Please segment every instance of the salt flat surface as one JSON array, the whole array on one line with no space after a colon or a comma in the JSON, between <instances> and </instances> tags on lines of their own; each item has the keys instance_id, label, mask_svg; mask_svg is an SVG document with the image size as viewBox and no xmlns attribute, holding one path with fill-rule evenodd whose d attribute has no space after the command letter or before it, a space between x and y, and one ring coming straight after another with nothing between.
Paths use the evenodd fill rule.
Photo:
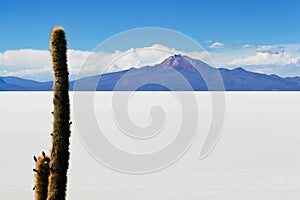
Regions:
<instances>
[{"instance_id":1,"label":"salt flat surface","mask_svg":"<svg viewBox=\"0 0 300 200\"><path fill-rule=\"evenodd\" d=\"M184 156L171 166L155 173L136 175L121 173L104 166L94 159L85 149L78 138L84 133L78 133L76 126L76 120L72 122L71 155L67 198L74 200L88 199L119 200L159 200L163 199L178 200L186 199L193 200L205 199L228 200L291 200L300 199L300 93L294 92L226 92L226 118L224 124L222 137L212 153L205 160L198 160L199 152L206 132L210 123L212 110L209 92L196 92L199 109L199 135ZM0 199L34 199L33 184L33 155L39 155L42 150L49 152L50 147L52 123L52 94L48 92L2 92L0 96L0 132L1 136L0 145ZM111 142L128 151L138 151L146 153L161 148L174 137L173 132L180 124L180 106L176 105L176 100L166 93L141 93L134 98L129 106L130 114L133 121L142 126L147 126L151 121L149 117L149 107L152 101L165 106L167 114L167 121L165 134L148 141L131 141L125 135L119 136L118 131L111 116L111 99L112 93L107 92L95 94L95 115L102 128Z\"/></svg>"}]
</instances>

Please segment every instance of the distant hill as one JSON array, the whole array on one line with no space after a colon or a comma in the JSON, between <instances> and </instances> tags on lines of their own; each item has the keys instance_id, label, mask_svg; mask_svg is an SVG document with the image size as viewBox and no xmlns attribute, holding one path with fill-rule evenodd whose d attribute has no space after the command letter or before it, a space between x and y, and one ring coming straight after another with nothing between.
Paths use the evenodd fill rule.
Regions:
<instances>
[{"instance_id":1,"label":"distant hill","mask_svg":"<svg viewBox=\"0 0 300 200\"><path fill-rule=\"evenodd\" d=\"M52 82L41 82L30 80L25 79L11 76L7 76L9 77L0 77L0 91L47 91L51 90L52 84Z\"/></svg>"},{"instance_id":2,"label":"distant hill","mask_svg":"<svg viewBox=\"0 0 300 200\"><path fill-rule=\"evenodd\" d=\"M124 91L128 90L149 91L166 91L170 90L175 91L207 91L210 85L210 90L221 90L220 87L213 86L220 83L218 81L218 74L222 77L225 91L300 91L300 77L291 77L283 78L276 75L269 75L247 71L242 68L231 69L219 68L214 68L203 62L186 56L178 55L174 55L164 60L163 62L153 66L146 66L138 69L134 68L117 72L109 73L82 78L75 81L70 81L70 90L87 91L112 91L117 90ZM52 86L52 82L40 82L14 77L0 77L0 91L50 91ZM209 85L206 84L208 80Z\"/></svg>"},{"instance_id":3,"label":"distant hill","mask_svg":"<svg viewBox=\"0 0 300 200\"><path fill-rule=\"evenodd\" d=\"M225 69L223 68L219 70L223 78L224 83L226 90L231 91L300 91L300 77L288 78L282 78L276 75L269 75L251 72L247 71L242 68L238 68L231 70Z\"/></svg>"}]
</instances>

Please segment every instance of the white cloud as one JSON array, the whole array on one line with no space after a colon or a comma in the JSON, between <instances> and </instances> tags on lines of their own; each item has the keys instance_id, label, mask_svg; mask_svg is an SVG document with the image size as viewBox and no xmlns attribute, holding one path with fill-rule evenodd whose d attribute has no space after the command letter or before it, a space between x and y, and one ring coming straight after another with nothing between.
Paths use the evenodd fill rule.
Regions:
<instances>
[{"instance_id":1,"label":"white cloud","mask_svg":"<svg viewBox=\"0 0 300 200\"><path fill-rule=\"evenodd\" d=\"M43 68L39 69L21 69L16 71L0 70L0 75L3 76L10 76L25 77L31 79L38 80L40 80L36 78L39 76L42 77L51 75L52 77L51 72L51 68Z\"/></svg>"},{"instance_id":2,"label":"white cloud","mask_svg":"<svg viewBox=\"0 0 300 200\"><path fill-rule=\"evenodd\" d=\"M266 67L264 68L259 68L254 70L254 72L268 74L272 74L273 73L273 69L270 67Z\"/></svg>"},{"instance_id":3,"label":"white cloud","mask_svg":"<svg viewBox=\"0 0 300 200\"><path fill-rule=\"evenodd\" d=\"M276 46L264 45L262 46L257 46L256 51L259 52L264 53L275 54L277 55L285 52L285 48L281 46Z\"/></svg>"},{"instance_id":4,"label":"white cloud","mask_svg":"<svg viewBox=\"0 0 300 200\"><path fill-rule=\"evenodd\" d=\"M254 55L249 56L242 58L236 59L231 62L231 65L239 66L248 65L257 65L255 66L262 65L279 65L281 66L295 64L299 64L300 58L300 56L292 56L287 53L281 52L270 53L266 52L258 52Z\"/></svg>"},{"instance_id":5,"label":"white cloud","mask_svg":"<svg viewBox=\"0 0 300 200\"><path fill-rule=\"evenodd\" d=\"M24 68L31 67L35 68L36 67L40 67L41 65L46 66L48 66L51 61L50 59L49 52L44 50L24 49L20 49L22 50L10 50L3 52L5 53L0 53L0 66L9 66L13 68L15 67L19 67Z\"/></svg>"},{"instance_id":6,"label":"white cloud","mask_svg":"<svg viewBox=\"0 0 300 200\"><path fill-rule=\"evenodd\" d=\"M220 42L216 42L212 44L209 48L214 49L224 48L224 44Z\"/></svg>"},{"instance_id":7,"label":"white cloud","mask_svg":"<svg viewBox=\"0 0 300 200\"><path fill-rule=\"evenodd\" d=\"M251 49L255 47L254 45L248 44L244 44L244 46L243 44L241 48L244 49Z\"/></svg>"},{"instance_id":8,"label":"white cloud","mask_svg":"<svg viewBox=\"0 0 300 200\"><path fill-rule=\"evenodd\" d=\"M248 70L261 73L272 74L276 74L283 77L290 76L300 76L300 52L297 50L299 45L295 44L296 45L267 45L257 46L248 52L248 54L232 60L229 64L232 68L239 66L241 66Z\"/></svg>"}]
</instances>

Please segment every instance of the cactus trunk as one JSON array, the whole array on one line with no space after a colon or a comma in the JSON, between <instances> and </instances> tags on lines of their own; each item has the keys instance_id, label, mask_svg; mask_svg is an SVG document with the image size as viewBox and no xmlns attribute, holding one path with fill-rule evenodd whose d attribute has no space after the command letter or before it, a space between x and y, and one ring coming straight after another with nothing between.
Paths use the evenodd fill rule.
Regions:
<instances>
[{"instance_id":1,"label":"cactus trunk","mask_svg":"<svg viewBox=\"0 0 300 200\"><path fill-rule=\"evenodd\" d=\"M45 200L47 199L48 185L48 181L50 170L49 171L49 166L50 158L43 153L43 155L38 157L39 158L34 157L35 161L36 161L36 165L34 170L35 174L35 188L34 186L35 194L35 199L38 200Z\"/></svg>"},{"instance_id":2,"label":"cactus trunk","mask_svg":"<svg viewBox=\"0 0 300 200\"><path fill-rule=\"evenodd\" d=\"M50 154L50 173L48 189L48 195L47 200L63 200L66 198L67 172L69 164L69 155L70 157L69 149L70 127L70 116L69 91L68 71L67 64L67 60L66 51L67 51L65 34L64 30L60 27L56 27L51 30L50 46L50 50L52 58L52 68L54 75L53 91L54 95L53 100L54 107L53 116L54 116L52 137L52 146Z\"/></svg>"}]
</instances>

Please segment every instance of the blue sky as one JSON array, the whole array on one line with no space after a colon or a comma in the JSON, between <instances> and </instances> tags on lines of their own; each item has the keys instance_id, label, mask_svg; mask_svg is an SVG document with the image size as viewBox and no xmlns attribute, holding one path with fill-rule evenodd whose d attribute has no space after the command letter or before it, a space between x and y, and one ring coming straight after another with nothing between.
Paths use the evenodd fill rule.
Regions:
<instances>
[{"instance_id":1,"label":"blue sky","mask_svg":"<svg viewBox=\"0 0 300 200\"><path fill-rule=\"evenodd\" d=\"M217 65L233 67L246 63L233 60L228 61L228 57L241 52L242 47L252 47L240 55L249 59L259 53L262 48L268 49L267 53L275 53L277 48L284 48L284 54L281 59L288 59L284 65L289 65L288 69L281 69L272 62L263 62L263 69L269 69L264 73L276 73L283 76L300 75L300 69L292 65L293 59L298 66L298 44L300 44L300 2L296 0L277 1L265 0L229 0L225 1L219 0L204 0L166 1L146 0L118 1L114 0L108 1L81 1L75 0L69 1L47 0L12 0L0 2L0 75L9 75L11 71L17 71L17 66L12 70L7 68L7 62L2 61L6 51L27 49L40 50L49 50L49 30L56 25L63 26L67 32L68 44L69 49L84 51L90 51L101 42L115 34L134 28L147 27L161 27L175 30L187 35L205 47L216 61ZM252 63L248 68L258 72L259 61ZM227 62L222 63L221 60L227 60ZM15 65L11 62L9 66Z\"/></svg>"},{"instance_id":2,"label":"blue sky","mask_svg":"<svg viewBox=\"0 0 300 200\"><path fill-rule=\"evenodd\" d=\"M68 31L69 47L73 49L90 50L94 48L99 42L117 33L133 28L149 26L170 28L186 34L193 38L201 44L206 40L221 41L225 43L241 44L245 43L260 44L275 44L300 43L300 2L296 0L292 1L272 0L226 0L190 0L180 1L174 0L170 1L162 0L158 1L154 0L146 0L118 1L114 0L106 1L82 1L74 0L70 1L46 0L12 0L1 2L0 11L1 24L0 39L0 50L27 48L48 49L48 42L49 30L56 25L61 25Z\"/></svg>"}]
</instances>

